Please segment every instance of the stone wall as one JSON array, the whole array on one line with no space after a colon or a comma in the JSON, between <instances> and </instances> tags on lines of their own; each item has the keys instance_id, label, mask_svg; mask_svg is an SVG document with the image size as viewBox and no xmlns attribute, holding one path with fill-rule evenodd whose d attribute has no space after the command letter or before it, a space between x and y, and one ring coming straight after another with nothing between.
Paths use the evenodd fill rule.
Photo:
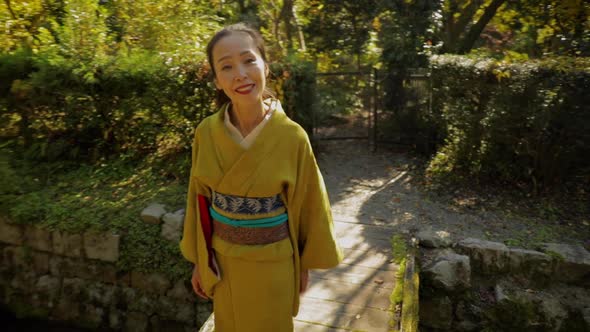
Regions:
<instances>
[{"instance_id":1,"label":"stone wall","mask_svg":"<svg viewBox=\"0 0 590 332\"><path fill-rule=\"evenodd\" d=\"M553 243L542 243L537 250L510 248L501 243L471 238L452 241L449 233L442 231L424 231L417 235L420 245L421 286L420 291L420 331L558 331L562 332L590 331L590 254L583 246Z\"/></svg>"},{"instance_id":2,"label":"stone wall","mask_svg":"<svg viewBox=\"0 0 590 332\"><path fill-rule=\"evenodd\" d=\"M197 298L194 294L189 280L171 280L161 273L119 272L114 265L119 256L119 247L124 238L117 234L89 232L74 234L58 231L49 231L39 227L11 223L7 218L0 217L0 303L6 308L21 317L32 317L67 322L75 326L130 331L194 331L205 322L211 311L211 304ZM157 223L167 215L167 219L162 226L162 236L178 242L180 235L182 216L180 212L169 214L163 212L156 220L152 218L150 222ZM144 210L143 219L150 212Z\"/></svg>"}]
</instances>

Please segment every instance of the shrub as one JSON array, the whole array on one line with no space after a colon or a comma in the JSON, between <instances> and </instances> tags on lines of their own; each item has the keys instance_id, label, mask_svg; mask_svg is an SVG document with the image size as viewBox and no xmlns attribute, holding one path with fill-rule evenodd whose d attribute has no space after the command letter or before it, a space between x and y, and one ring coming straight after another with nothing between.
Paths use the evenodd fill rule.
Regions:
<instances>
[{"instance_id":1,"label":"shrub","mask_svg":"<svg viewBox=\"0 0 590 332\"><path fill-rule=\"evenodd\" d=\"M103 157L130 155L139 158L155 154L160 158L169 159L189 151L194 129L201 120L215 111L213 104L215 90L211 84L209 67L203 62L181 64L167 64L160 56L149 51L136 50L129 54L115 55L104 61L88 64L79 62L48 52L32 55L21 52L0 57L0 90L4 92L0 97L1 118L13 128L3 130L2 136L14 132L22 138L28 159L49 161L62 160L95 161ZM273 65L273 72L277 79L273 82L288 114L311 132L312 125L311 110L313 103L314 69L312 64L298 59L289 59L283 64Z\"/></svg>"},{"instance_id":2,"label":"shrub","mask_svg":"<svg viewBox=\"0 0 590 332\"><path fill-rule=\"evenodd\" d=\"M273 80L272 82L285 111L292 119L300 124L311 137L313 129L313 113L315 89L315 66L310 62L293 57L289 57L282 63L273 64L271 70L273 74Z\"/></svg>"},{"instance_id":3,"label":"shrub","mask_svg":"<svg viewBox=\"0 0 590 332\"><path fill-rule=\"evenodd\" d=\"M431 175L446 176L452 173L475 175L481 178L494 178L502 180L525 180L536 187L556 184L560 181L588 175L590 168L590 161L587 157L590 152L590 96L587 92L590 85L590 59L559 58L533 62L503 63L485 59L474 59L458 56L436 56L431 59L433 94L433 109L440 111L444 132L444 142L430 163L429 171Z\"/></svg>"}]
</instances>

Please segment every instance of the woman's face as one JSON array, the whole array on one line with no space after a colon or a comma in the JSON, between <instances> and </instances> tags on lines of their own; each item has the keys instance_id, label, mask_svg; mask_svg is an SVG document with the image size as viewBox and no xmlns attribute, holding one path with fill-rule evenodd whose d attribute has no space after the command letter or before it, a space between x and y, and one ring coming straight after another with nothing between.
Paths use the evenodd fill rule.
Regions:
<instances>
[{"instance_id":1,"label":"woman's face","mask_svg":"<svg viewBox=\"0 0 590 332\"><path fill-rule=\"evenodd\" d=\"M218 89L222 89L234 104L246 104L262 101L262 95L265 88L266 80L267 66L260 54L251 37L247 33L239 32L234 32L218 40L213 48L212 53L213 64L215 71L215 84Z\"/></svg>"}]
</instances>

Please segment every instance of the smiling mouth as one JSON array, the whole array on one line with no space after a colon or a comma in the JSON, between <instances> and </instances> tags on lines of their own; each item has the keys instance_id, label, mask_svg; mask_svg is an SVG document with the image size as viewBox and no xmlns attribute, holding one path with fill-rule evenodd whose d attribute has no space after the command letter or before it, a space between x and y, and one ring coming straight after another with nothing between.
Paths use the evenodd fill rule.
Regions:
<instances>
[{"instance_id":1,"label":"smiling mouth","mask_svg":"<svg viewBox=\"0 0 590 332\"><path fill-rule=\"evenodd\" d=\"M247 94L251 92L254 89L255 85L256 84L247 84L249 85L244 85L237 88L235 91L236 92L240 94Z\"/></svg>"}]
</instances>

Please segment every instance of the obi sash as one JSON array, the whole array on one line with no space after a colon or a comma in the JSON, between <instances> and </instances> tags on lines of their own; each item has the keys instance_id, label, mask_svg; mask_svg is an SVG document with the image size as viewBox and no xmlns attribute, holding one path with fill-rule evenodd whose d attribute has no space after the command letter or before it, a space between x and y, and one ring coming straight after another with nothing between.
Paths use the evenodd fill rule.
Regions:
<instances>
[{"instance_id":1,"label":"obi sash","mask_svg":"<svg viewBox=\"0 0 590 332\"><path fill-rule=\"evenodd\" d=\"M259 245L277 242L289 237L288 218L285 207L279 194L271 197L245 197L221 194L217 192L213 192L212 206L208 208L210 215L213 220L213 226L215 234L225 241L236 244L249 245Z\"/></svg>"}]
</instances>

